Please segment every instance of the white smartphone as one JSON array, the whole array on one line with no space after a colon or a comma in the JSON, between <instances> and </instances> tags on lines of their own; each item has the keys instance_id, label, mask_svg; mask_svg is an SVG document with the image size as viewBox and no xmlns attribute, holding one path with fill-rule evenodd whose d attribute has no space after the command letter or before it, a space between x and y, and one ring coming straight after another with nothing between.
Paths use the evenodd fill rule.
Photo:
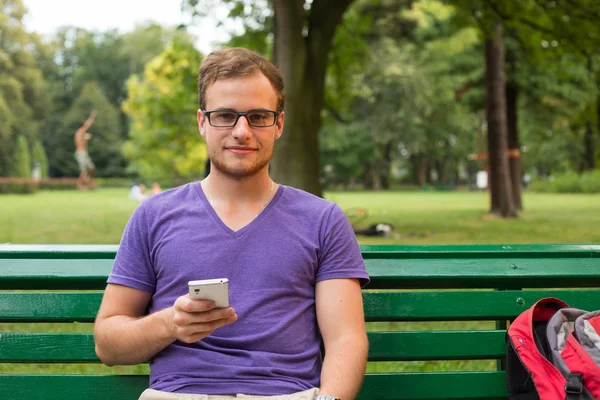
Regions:
<instances>
[{"instance_id":1,"label":"white smartphone","mask_svg":"<svg viewBox=\"0 0 600 400\"><path fill-rule=\"evenodd\" d=\"M199 280L189 281L188 286L190 298L194 299L211 300L215 302L217 308L229 308L229 299L228 278L218 278L220 279Z\"/></svg>"}]
</instances>

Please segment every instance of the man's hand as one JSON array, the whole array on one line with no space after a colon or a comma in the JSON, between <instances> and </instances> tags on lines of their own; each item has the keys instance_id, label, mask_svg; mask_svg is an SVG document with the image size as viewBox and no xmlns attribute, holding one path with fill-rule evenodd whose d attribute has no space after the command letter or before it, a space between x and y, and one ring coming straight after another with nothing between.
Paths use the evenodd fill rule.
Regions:
<instances>
[{"instance_id":1,"label":"man's hand","mask_svg":"<svg viewBox=\"0 0 600 400\"><path fill-rule=\"evenodd\" d=\"M218 328L236 322L238 317L233 308L215 308L214 301L204 300L196 300L192 299L186 294L178 298L174 304L166 315L165 322L168 328L173 334L175 338L185 343L193 343L203 339L211 334Z\"/></svg>"},{"instance_id":2,"label":"man's hand","mask_svg":"<svg viewBox=\"0 0 600 400\"><path fill-rule=\"evenodd\" d=\"M93 109L90 114L89 119L91 119L93 121L97 115L97 111L94 109Z\"/></svg>"}]
</instances>

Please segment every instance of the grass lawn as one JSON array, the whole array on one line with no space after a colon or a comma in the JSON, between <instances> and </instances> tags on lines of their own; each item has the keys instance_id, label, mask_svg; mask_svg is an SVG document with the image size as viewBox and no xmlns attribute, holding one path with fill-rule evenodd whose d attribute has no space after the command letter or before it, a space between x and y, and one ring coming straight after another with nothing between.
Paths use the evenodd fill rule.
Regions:
<instances>
[{"instance_id":1,"label":"grass lawn","mask_svg":"<svg viewBox=\"0 0 600 400\"><path fill-rule=\"evenodd\" d=\"M435 244L516 243L600 243L600 195L565 195L524 193L525 210L517 220L500 220L487 215L489 196L485 193L457 192L333 192L325 194L328 199L336 202L345 210L367 209L368 217L360 222L361 227L376 222L387 222L396 226L391 238L375 238L359 237L360 244ZM63 191L45 191L32 195L0 195L0 243L39 244L117 244L127 220L138 203L128 198L128 189L101 189L87 192ZM372 372L397 371L493 370L496 362L492 360L437 361L425 361L394 363L369 363L368 370ZM100 365L77 365L59 364L41 365L0 364L0 373L132 373L147 372L147 366L119 367L110 368ZM430 323L369 323L368 330L445 329L493 329L493 322L449 322L435 322L436 328ZM92 324L0 324L0 332L91 332Z\"/></svg>"},{"instance_id":2,"label":"grass lawn","mask_svg":"<svg viewBox=\"0 0 600 400\"><path fill-rule=\"evenodd\" d=\"M351 211L357 208L365 208L369 217L359 222L361 226L376 222L387 222L396 226L391 238L358 237L361 244L429 244L522 243L600 243L600 195L572 195L524 193L525 210L517 220L501 220L487 215L489 198L488 193L474 192L333 192L326 194L326 198L336 202L345 210ZM118 244L126 222L138 202L128 199L128 189L101 189L94 191L83 192L71 191L43 191L33 195L0 195L0 243L77 244Z\"/></svg>"}]
</instances>

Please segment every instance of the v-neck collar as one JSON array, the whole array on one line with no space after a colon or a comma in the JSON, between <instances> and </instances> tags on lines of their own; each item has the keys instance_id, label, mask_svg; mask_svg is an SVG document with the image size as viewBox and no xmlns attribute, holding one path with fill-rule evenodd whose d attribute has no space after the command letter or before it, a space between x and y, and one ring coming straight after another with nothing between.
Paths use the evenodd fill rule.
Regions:
<instances>
[{"instance_id":1,"label":"v-neck collar","mask_svg":"<svg viewBox=\"0 0 600 400\"><path fill-rule=\"evenodd\" d=\"M267 206L256 217L243 227L236 231L227 226L219 216L211 205L199 181L198 180L194 186L202 204L210 215L221 228L221 229L234 238L240 237L249 230L263 218L275 204L281 196L284 189L284 185L279 184L278 188Z\"/></svg>"}]
</instances>

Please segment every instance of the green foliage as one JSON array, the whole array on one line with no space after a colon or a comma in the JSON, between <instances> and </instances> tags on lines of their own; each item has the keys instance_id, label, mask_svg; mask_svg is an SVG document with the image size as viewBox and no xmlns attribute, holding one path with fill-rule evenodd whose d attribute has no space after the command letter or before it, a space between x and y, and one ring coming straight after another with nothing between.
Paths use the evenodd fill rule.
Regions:
<instances>
[{"instance_id":1,"label":"green foliage","mask_svg":"<svg viewBox=\"0 0 600 400\"><path fill-rule=\"evenodd\" d=\"M581 174L570 171L560 174L553 175L547 179L534 181L531 185L531 189L537 192L548 193L577 193L600 194L600 170L594 170L592 171L587 171Z\"/></svg>"},{"instance_id":2,"label":"green foliage","mask_svg":"<svg viewBox=\"0 0 600 400\"><path fill-rule=\"evenodd\" d=\"M13 157L10 176L12 177L27 178L31 178L32 169L31 168L31 158L27 139L23 136L18 136L16 142L15 152Z\"/></svg>"},{"instance_id":3,"label":"green foliage","mask_svg":"<svg viewBox=\"0 0 600 400\"><path fill-rule=\"evenodd\" d=\"M5 0L0 2L0 152L0 176L9 174L16 137L22 135L31 143L39 137L40 122L47 114L50 104L46 85L41 72L30 49L34 47L37 41L37 37L26 32L23 27L23 20L26 10L21 0Z\"/></svg>"},{"instance_id":4,"label":"green foliage","mask_svg":"<svg viewBox=\"0 0 600 400\"><path fill-rule=\"evenodd\" d=\"M197 100L195 94L197 71L202 56L194 47L189 37L182 35L175 38L166 50L147 64L143 76L133 75L128 82L129 96L123 107L131 121L128 140L124 147L124 154L130 162L129 170L144 179L151 180L191 179L203 175L206 156L206 150L196 125Z\"/></svg>"},{"instance_id":5,"label":"green foliage","mask_svg":"<svg viewBox=\"0 0 600 400\"><path fill-rule=\"evenodd\" d=\"M62 171L66 176L75 176L79 175L78 167L73 155L75 151L74 138L75 131L80 128L92 110L96 110L98 115L88 132L94 136L88 143L88 151L96 167L96 176L116 176L121 175L124 167L124 160L119 151L122 145L121 132L121 123L118 110L110 103L96 82L90 82L82 87L81 91L68 110L64 113L61 121L53 136L47 139L49 154L51 154L50 167L54 170Z\"/></svg>"},{"instance_id":6,"label":"green foliage","mask_svg":"<svg viewBox=\"0 0 600 400\"><path fill-rule=\"evenodd\" d=\"M37 140L33 145L32 156L32 161L35 163L39 163L41 174L41 179L45 179L49 177L49 169L47 156L44 148L41 141Z\"/></svg>"},{"instance_id":7,"label":"green foliage","mask_svg":"<svg viewBox=\"0 0 600 400\"><path fill-rule=\"evenodd\" d=\"M35 50L37 61L43 71L52 99L49 109L51 113L45 120L40 132L50 158L50 172L52 176L72 176L79 173L73 159L73 129L87 117L91 109L73 110L74 104L84 91L90 91L88 84L95 81L96 98L101 91L102 104L109 102L116 115L111 111L101 111L98 121L94 124L92 132L100 127L104 135L110 128L110 144L104 143L99 147L97 137L90 143L93 158L99 168L98 173L108 176L124 176L126 163L120 151L120 143L127 138L127 118L121 110L121 104L127 96L126 82L131 74L143 71L144 65L162 51L177 31L151 23L136 26L132 32L123 35L115 30L100 32L91 32L80 28L70 27L61 28L49 43L39 44ZM65 122L65 118L74 120ZM89 93L83 95L89 97Z\"/></svg>"}]
</instances>

